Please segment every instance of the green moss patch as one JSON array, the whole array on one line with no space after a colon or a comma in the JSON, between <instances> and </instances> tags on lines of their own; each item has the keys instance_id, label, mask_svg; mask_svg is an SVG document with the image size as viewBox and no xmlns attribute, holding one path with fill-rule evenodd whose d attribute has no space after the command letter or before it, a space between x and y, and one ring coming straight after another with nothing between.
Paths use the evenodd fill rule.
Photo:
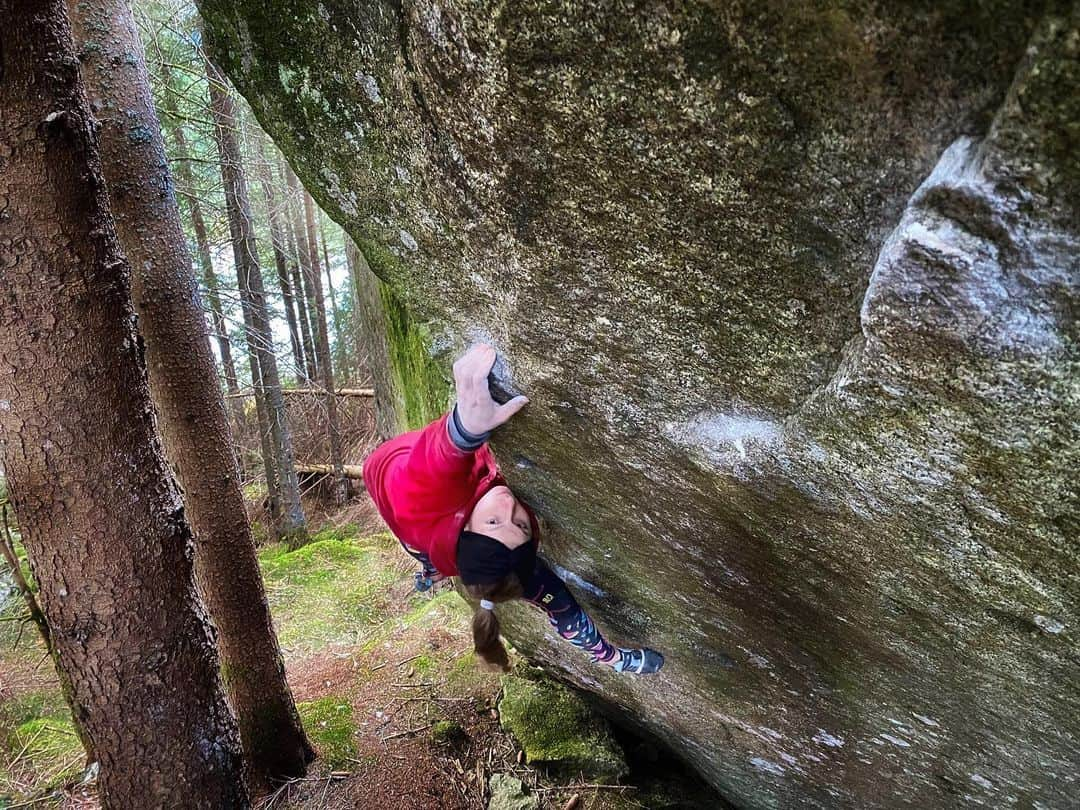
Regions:
<instances>
[{"instance_id":1,"label":"green moss patch","mask_svg":"<svg viewBox=\"0 0 1080 810\"><path fill-rule=\"evenodd\" d=\"M33 791L35 796L50 790L80 772L84 764L83 748L72 723L70 713L58 690L54 692L31 693L7 701L0 705L0 777L0 796L20 796L19 787L28 784L27 775L32 776Z\"/></svg>"},{"instance_id":2,"label":"green moss patch","mask_svg":"<svg viewBox=\"0 0 1080 810\"><path fill-rule=\"evenodd\" d=\"M299 703L297 707L304 727L311 741L316 748L321 759L330 770L346 770L351 769L357 756L356 731L351 704L348 699L337 695L330 695L318 700Z\"/></svg>"},{"instance_id":3,"label":"green moss patch","mask_svg":"<svg viewBox=\"0 0 1080 810\"><path fill-rule=\"evenodd\" d=\"M448 381L428 350L428 340L424 330L412 320L405 305L387 284L380 283L379 288L386 320L389 357L399 405L409 429L416 429L439 417L446 410L449 399L450 389Z\"/></svg>"},{"instance_id":4,"label":"green moss patch","mask_svg":"<svg viewBox=\"0 0 1080 810\"><path fill-rule=\"evenodd\" d=\"M612 736L606 721L598 715L579 697L567 687L543 677L529 678L508 674L503 679L503 696L499 704L500 721L503 728L511 733L524 748L527 763L544 766L554 773L567 776L583 775L588 781L612 782L627 774L628 769L623 752Z\"/></svg>"},{"instance_id":5,"label":"green moss patch","mask_svg":"<svg viewBox=\"0 0 1080 810\"><path fill-rule=\"evenodd\" d=\"M434 743L444 745L459 742L466 738L466 733L464 729L458 722L451 720L440 720L433 725L430 734L431 738Z\"/></svg>"},{"instance_id":6,"label":"green moss patch","mask_svg":"<svg viewBox=\"0 0 1080 810\"><path fill-rule=\"evenodd\" d=\"M392 550L370 541L362 542L340 539L320 539L291 552L281 543L265 547L260 554L260 562L280 641L287 652L313 652L334 643L356 643L377 630L387 612L390 586L401 577L389 563L388 557Z\"/></svg>"}]
</instances>

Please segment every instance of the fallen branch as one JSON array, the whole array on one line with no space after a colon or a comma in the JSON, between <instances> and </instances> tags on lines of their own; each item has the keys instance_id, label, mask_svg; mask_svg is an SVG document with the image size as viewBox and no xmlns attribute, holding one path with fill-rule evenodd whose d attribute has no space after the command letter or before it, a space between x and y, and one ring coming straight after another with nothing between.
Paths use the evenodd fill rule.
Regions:
<instances>
[{"instance_id":1,"label":"fallen branch","mask_svg":"<svg viewBox=\"0 0 1080 810\"><path fill-rule=\"evenodd\" d=\"M371 398L375 396L373 388L342 388L337 390L336 395L340 397L354 397ZM314 395L323 396L328 393L326 389L320 388L282 388L280 392L284 395ZM251 389L230 394L226 394L224 398L247 398L255 395Z\"/></svg>"},{"instance_id":2,"label":"fallen branch","mask_svg":"<svg viewBox=\"0 0 1080 810\"><path fill-rule=\"evenodd\" d=\"M53 650L49 626L28 583L22 573L21 566L15 552L7 515L8 501L4 500L0 506L2 512L3 534L0 538L0 549L12 571L13 578L27 605L31 619L36 624L47 649L51 654Z\"/></svg>"},{"instance_id":3,"label":"fallen branch","mask_svg":"<svg viewBox=\"0 0 1080 810\"><path fill-rule=\"evenodd\" d=\"M428 725L403 731L381 738L384 741L417 733L427 730L433 727L433 723L426 724Z\"/></svg>"},{"instance_id":4,"label":"fallen branch","mask_svg":"<svg viewBox=\"0 0 1080 810\"><path fill-rule=\"evenodd\" d=\"M537 793L552 792L559 792L585 790L604 790L631 791L639 789L635 786L630 786L591 784L573 784L573 785L533 788Z\"/></svg>"},{"instance_id":5,"label":"fallen branch","mask_svg":"<svg viewBox=\"0 0 1080 810\"><path fill-rule=\"evenodd\" d=\"M293 465L298 473L302 473L328 475L334 474L334 469L332 465L326 464L310 464L298 463ZM343 465L343 473L346 478L362 480L362 465Z\"/></svg>"}]
</instances>

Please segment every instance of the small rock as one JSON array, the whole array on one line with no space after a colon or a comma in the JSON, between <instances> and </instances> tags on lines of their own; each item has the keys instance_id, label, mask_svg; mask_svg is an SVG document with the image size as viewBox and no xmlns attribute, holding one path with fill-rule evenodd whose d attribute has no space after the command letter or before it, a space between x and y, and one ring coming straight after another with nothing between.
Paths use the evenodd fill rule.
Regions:
<instances>
[{"instance_id":1,"label":"small rock","mask_svg":"<svg viewBox=\"0 0 1080 810\"><path fill-rule=\"evenodd\" d=\"M520 780L507 774L493 774L488 782L491 796L486 810L537 810L539 806L539 800L537 796L527 794L525 784Z\"/></svg>"}]
</instances>

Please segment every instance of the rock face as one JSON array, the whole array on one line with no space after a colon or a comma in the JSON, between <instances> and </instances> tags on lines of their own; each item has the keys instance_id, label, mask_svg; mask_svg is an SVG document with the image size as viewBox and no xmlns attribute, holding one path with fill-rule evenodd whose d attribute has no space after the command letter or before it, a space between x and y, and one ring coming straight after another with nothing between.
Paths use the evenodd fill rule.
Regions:
<instances>
[{"instance_id":1,"label":"rock face","mask_svg":"<svg viewBox=\"0 0 1080 810\"><path fill-rule=\"evenodd\" d=\"M664 673L652 679L615 676L591 664L524 608L509 617L513 642L663 737L739 807L1076 806L1080 803L1080 606L1077 487L1080 391L1076 317L1080 295L1080 38L1077 5L1010 2L523 2L519 3L200 0L210 37L225 68L321 204L355 237L373 270L396 290L441 363L472 338L493 340L510 360L505 377L533 403L494 443L514 486L547 520L545 548L614 640L648 642L668 655Z\"/></svg>"}]
</instances>

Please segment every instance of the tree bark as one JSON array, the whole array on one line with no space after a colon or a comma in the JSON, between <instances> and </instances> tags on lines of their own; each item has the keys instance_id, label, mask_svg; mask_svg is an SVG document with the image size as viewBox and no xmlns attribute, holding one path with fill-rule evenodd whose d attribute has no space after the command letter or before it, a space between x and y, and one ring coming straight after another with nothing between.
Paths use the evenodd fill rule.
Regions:
<instances>
[{"instance_id":1,"label":"tree bark","mask_svg":"<svg viewBox=\"0 0 1080 810\"><path fill-rule=\"evenodd\" d=\"M292 288L289 278L286 257L286 246L276 198L273 189L273 183L270 164L264 153L258 156L258 171L260 183L266 202L273 250L279 285L283 300L284 309L290 337L290 344L298 378L302 378L306 372L298 329Z\"/></svg>"},{"instance_id":2,"label":"tree bark","mask_svg":"<svg viewBox=\"0 0 1080 810\"><path fill-rule=\"evenodd\" d=\"M237 727L220 682L213 630L197 595L192 566L192 537L178 489L159 443L130 293L130 268L118 245L106 195L88 101L81 82L65 9L61 0L0 0L2 75L0 82L0 142L4 159L0 239L0 428L5 436L3 464L62 670L69 680L75 719L86 730L100 763L99 791L105 808L188 807L249 808Z\"/></svg>"},{"instance_id":3,"label":"tree bark","mask_svg":"<svg viewBox=\"0 0 1080 810\"><path fill-rule=\"evenodd\" d=\"M226 90L221 72L207 60L206 69L209 82L211 110L214 123L214 136L218 146L228 216L244 316L252 343L258 372L252 378L264 393L273 461L280 489L281 509L280 536L291 545L301 545L307 538L306 520L300 500L299 484L294 465L292 442L278 372L250 211L246 180L242 168L240 150L235 134L237 120L232 98Z\"/></svg>"},{"instance_id":4,"label":"tree bark","mask_svg":"<svg viewBox=\"0 0 1080 810\"><path fill-rule=\"evenodd\" d=\"M200 200L197 195L190 193L184 195L187 202L192 226L196 239L196 249L211 315L212 329L221 359L227 393L232 394L238 390L238 378L231 350L231 345L220 294L220 287L213 265L207 229ZM187 159L191 155L182 126L178 123L168 127L180 159L177 163L177 170L184 187L191 189L194 185L194 177Z\"/></svg>"},{"instance_id":5,"label":"tree bark","mask_svg":"<svg viewBox=\"0 0 1080 810\"><path fill-rule=\"evenodd\" d=\"M317 340L317 331L310 284L311 269L310 264L311 249L307 237L302 210L302 196L307 193L301 190L298 179L286 164L285 170L287 186L289 191L289 202L288 206L291 230L295 244L299 270L299 277L295 286L297 297L304 311L302 322L308 376L312 381L319 378L316 346ZM301 198L301 202L297 203L297 197Z\"/></svg>"},{"instance_id":6,"label":"tree bark","mask_svg":"<svg viewBox=\"0 0 1080 810\"><path fill-rule=\"evenodd\" d=\"M257 355L256 340L251 322L250 309L242 306L243 312L245 340L248 350L250 374L260 449L267 489L267 499L269 507L271 535L276 539L281 539L282 510L281 487L272 444L272 432L265 388L262 383ZM238 248L234 245L234 254Z\"/></svg>"},{"instance_id":7,"label":"tree bark","mask_svg":"<svg viewBox=\"0 0 1080 810\"><path fill-rule=\"evenodd\" d=\"M335 385L330 355L326 314L321 282L321 269L319 263L317 236L315 228L314 205L309 193L303 194L308 244L310 248L310 278L312 302L316 318L317 334L316 350L321 380L326 393L324 399L327 416L331 463L335 471L332 481L332 499L334 504L341 505L348 499L348 479L344 476L340 432L337 411L337 398L334 393Z\"/></svg>"},{"instance_id":8,"label":"tree bark","mask_svg":"<svg viewBox=\"0 0 1080 810\"><path fill-rule=\"evenodd\" d=\"M69 0L89 97L99 119L100 150L119 242L133 268L132 295L145 345L151 395L157 405L166 452L176 468L196 544L195 571L211 617L217 628L224 684L236 713L253 789L264 789L275 781L301 776L313 756L285 679L284 666L268 608L244 502L224 401L217 377L197 285L182 228L134 18L126 0Z\"/></svg>"}]
</instances>

